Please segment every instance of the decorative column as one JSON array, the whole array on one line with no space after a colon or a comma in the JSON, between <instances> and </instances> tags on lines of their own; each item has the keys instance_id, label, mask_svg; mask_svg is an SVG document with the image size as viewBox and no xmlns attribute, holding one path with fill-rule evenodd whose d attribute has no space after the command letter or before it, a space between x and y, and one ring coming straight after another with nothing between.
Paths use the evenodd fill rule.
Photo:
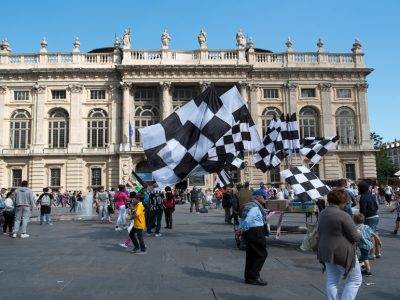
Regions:
<instances>
[{"instance_id":1,"label":"decorative column","mask_svg":"<svg viewBox=\"0 0 400 300\"><path fill-rule=\"evenodd\" d=\"M70 114L69 118L70 122L70 126L68 152L71 153L81 153L83 145L86 145L86 135L85 133L86 127L83 120L88 116L86 115L82 115L82 98L83 86L78 84L69 86L70 96Z\"/></svg>"},{"instance_id":2,"label":"decorative column","mask_svg":"<svg viewBox=\"0 0 400 300\"><path fill-rule=\"evenodd\" d=\"M45 136L47 132L47 126L45 129L44 123L45 118L46 119L47 115L45 111L45 105L44 105L46 98L46 87L36 84L32 88L33 95L34 95L33 99L34 103L32 113L32 151L35 153L43 153L43 149L45 148Z\"/></svg>"},{"instance_id":3,"label":"decorative column","mask_svg":"<svg viewBox=\"0 0 400 300\"><path fill-rule=\"evenodd\" d=\"M160 82L160 86L162 90L162 98L160 99L161 103L160 102L161 112L161 120L163 120L169 116L171 114L172 110L172 98L170 93L171 83L172 82Z\"/></svg>"},{"instance_id":4,"label":"decorative column","mask_svg":"<svg viewBox=\"0 0 400 300\"><path fill-rule=\"evenodd\" d=\"M359 119L357 123L360 124L359 136L358 138L360 143L363 147L370 148L372 147L370 140L370 129L368 115L368 109L367 94L368 84L366 83L362 83L357 85L358 92L359 114Z\"/></svg>"},{"instance_id":5,"label":"decorative column","mask_svg":"<svg viewBox=\"0 0 400 300\"><path fill-rule=\"evenodd\" d=\"M5 86L0 86L0 107L2 108L0 111L0 132L5 134L1 134L0 137L0 149L3 149L1 148L6 147L6 141L8 141L7 136L6 138L7 133L6 133L7 131L5 127L4 126L4 120L10 117L11 116L6 116L5 111L5 100L7 91L7 87Z\"/></svg>"},{"instance_id":6,"label":"decorative column","mask_svg":"<svg viewBox=\"0 0 400 300\"><path fill-rule=\"evenodd\" d=\"M121 144L121 150L128 150L129 146L129 127L130 105L130 93L131 85L133 84L126 82L122 82L121 85L123 90L122 101L122 107L121 105L122 113L122 121L121 126L122 128L121 133L122 131ZM131 126L133 126L132 123Z\"/></svg>"},{"instance_id":7,"label":"decorative column","mask_svg":"<svg viewBox=\"0 0 400 300\"><path fill-rule=\"evenodd\" d=\"M332 108L331 104L332 102L331 87L331 83L322 83L320 84L321 96L321 121L322 129L321 136L335 136L336 132L333 115L332 112Z\"/></svg>"},{"instance_id":8,"label":"decorative column","mask_svg":"<svg viewBox=\"0 0 400 300\"><path fill-rule=\"evenodd\" d=\"M118 138L119 130L119 125L118 123L120 119L119 113L118 109L121 95L120 90L117 86L109 85L106 92L108 96L106 96L109 101L109 112L110 122L109 120L110 128L110 146L115 147L119 142ZM111 151L117 151L117 149L113 148L111 148Z\"/></svg>"},{"instance_id":9,"label":"decorative column","mask_svg":"<svg viewBox=\"0 0 400 300\"><path fill-rule=\"evenodd\" d=\"M250 100L248 101L250 105L249 110L250 108L250 113L256 126L261 133L261 128L258 128L259 123L258 103L258 96L259 86L254 84L251 84L250 87Z\"/></svg>"}]
</instances>

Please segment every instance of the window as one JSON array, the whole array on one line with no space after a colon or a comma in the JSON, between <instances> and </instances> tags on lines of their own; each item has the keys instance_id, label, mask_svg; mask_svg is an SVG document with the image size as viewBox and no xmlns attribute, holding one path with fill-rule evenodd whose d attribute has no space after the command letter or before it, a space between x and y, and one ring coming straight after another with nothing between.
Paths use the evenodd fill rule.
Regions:
<instances>
[{"instance_id":1,"label":"window","mask_svg":"<svg viewBox=\"0 0 400 300\"><path fill-rule=\"evenodd\" d=\"M155 124L159 121L159 114L156 108L151 106L141 106L136 109L135 116L135 140L136 144L141 142L141 138L139 133L139 129L142 128Z\"/></svg>"},{"instance_id":2,"label":"window","mask_svg":"<svg viewBox=\"0 0 400 300\"><path fill-rule=\"evenodd\" d=\"M91 168L91 186L97 187L102 185L101 180L101 168Z\"/></svg>"},{"instance_id":3,"label":"window","mask_svg":"<svg viewBox=\"0 0 400 300\"><path fill-rule=\"evenodd\" d=\"M263 97L266 98L275 98L273 99L279 98L279 90L277 89L263 89Z\"/></svg>"},{"instance_id":4,"label":"window","mask_svg":"<svg viewBox=\"0 0 400 300\"><path fill-rule=\"evenodd\" d=\"M140 101L138 102L145 101L155 101L153 100L159 101L159 94L158 89L154 88L137 88L136 92L135 93L135 101Z\"/></svg>"},{"instance_id":5,"label":"window","mask_svg":"<svg viewBox=\"0 0 400 300\"><path fill-rule=\"evenodd\" d=\"M49 122L49 148L65 148L68 146L69 138L69 127L68 114L65 110L61 109L56 109L51 112Z\"/></svg>"},{"instance_id":6,"label":"window","mask_svg":"<svg viewBox=\"0 0 400 300\"><path fill-rule=\"evenodd\" d=\"M335 115L336 119L336 131L339 136L339 144L355 144L357 140L356 141L355 118L355 114L353 110L347 107L342 107L337 110Z\"/></svg>"},{"instance_id":7,"label":"window","mask_svg":"<svg viewBox=\"0 0 400 300\"><path fill-rule=\"evenodd\" d=\"M95 100L97 100L102 99L102 100L106 99L106 91L104 90L91 90L90 93L90 99Z\"/></svg>"},{"instance_id":8,"label":"window","mask_svg":"<svg viewBox=\"0 0 400 300\"><path fill-rule=\"evenodd\" d=\"M345 166L345 178L347 178L351 180L355 181L356 179L355 164L353 163L346 163Z\"/></svg>"},{"instance_id":9,"label":"window","mask_svg":"<svg viewBox=\"0 0 400 300\"><path fill-rule=\"evenodd\" d=\"M64 90L52 90L52 99L56 100L59 99L66 99L66 91Z\"/></svg>"},{"instance_id":10,"label":"window","mask_svg":"<svg viewBox=\"0 0 400 300\"><path fill-rule=\"evenodd\" d=\"M270 177L271 183L280 183L280 168L278 167L279 168L271 169L270 172Z\"/></svg>"},{"instance_id":11,"label":"window","mask_svg":"<svg viewBox=\"0 0 400 300\"><path fill-rule=\"evenodd\" d=\"M320 177L320 171L319 164L310 163L309 162L308 167L312 173L314 173L319 179Z\"/></svg>"},{"instance_id":12,"label":"window","mask_svg":"<svg viewBox=\"0 0 400 300\"><path fill-rule=\"evenodd\" d=\"M29 100L29 91L14 91L14 100Z\"/></svg>"},{"instance_id":13,"label":"window","mask_svg":"<svg viewBox=\"0 0 400 300\"><path fill-rule=\"evenodd\" d=\"M22 182L22 170L20 169L13 169L12 172L12 187L20 187Z\"/></svg>"},{"instance_id":14,"label":"window","mask_svg":"<svg viewBox=\"0 0 400 300\"><path fill-rule=\"evenodd\" d=\"M108 147L109 142L108 131L108 116L106 112L102 109L92 109L89 113L87 142L89 148L99 148Z\"/></svg>"},{"instance_id":15,"label":"window","mask_svg":"<svg viewBox=\"0 0 400 300\"><path fill-rule=\"evenodd\" d=\"M336 97L339 99L348 99L352 98L351 93L351 89L336 89Z\"/></svg>"},{"instance_id":16,"label":"window","mask_svg":"<svg viewBox=\"0 0 400 300\"><path fill-rule=\"evenodd\" d=\"M320 134L320 120L318 111L315 108L311 107L305 107L300 110L299 116L300 116L299 120L300 138L303 139L307 137L318 137Z\"/></svg>"},{"instance_id":17,"label":"window","mask_svg":"<svg viewBox=\"0 0 400 300\"><path fill-rule=\"evenodd\" d=\"M50 171L50 187L60 187L61 185L61 169L59 168L51 168Z\"/></svg>"},{"instance_id":18,"label":"window","mask_svg":"<svg viewBox=\"0 0 400 300\"><path fill-rule=\"evenodd\" d=\"M27 149L30 143L31 125L31 117L28 111L21 109L17 109L19 110L14 111L11 117L10 128L11 148L16 149Z\"/></svg>"},{"instance_id":19,"label":"window","mask_svg":"<svg viewBox=\"0 0 400 300\"><path fill-rule=\"evenodd\" d=\"M274 107L269 107L265 108L262 114L262 132L264 136L266 132L270 122L273 118L275 116L277 116L279 118L282 113L278 108Z\"/></svg>"},{"instance_id":20,"label":"window","mask_svg":"<svg viewBox=\"0 0 400 300\"><path fill-rule=\"evenodd\" d=\"M174 87L173 91L172 100L173 108L174 112L176 110L185 104L189 101L195 98L197 94L196 89L197 88L191 87Z\"/></svg>"},{"instance_id":21,"label":"window","mask_svg":"<svg viewBox=\"0 0 400 300\"><path fill-rule=\"evenodd\" d=\"M315 88L302 88L301 91L301 97L304 98L315 98L316 96L316 92Z\"/></svg>"}]
</instances>

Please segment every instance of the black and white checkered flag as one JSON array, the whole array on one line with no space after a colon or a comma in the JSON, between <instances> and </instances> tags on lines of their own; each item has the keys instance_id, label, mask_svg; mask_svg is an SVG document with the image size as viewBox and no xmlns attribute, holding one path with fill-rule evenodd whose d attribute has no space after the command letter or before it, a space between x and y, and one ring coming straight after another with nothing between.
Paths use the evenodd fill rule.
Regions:
<instances>
[{"instance_id":1,"label":"black and white checkered flag","mask_svg":"<svg viewBox=\"0 0 400 300\"><path fill-rule=\"evenodd\" d=\"M161 185L171 185L181 181L192 175L203 175L220 171L224 168L230 169L231 165L235 166L243 164L243 152L252 150L259 146L261 142L253 121L247 108L244 104L236 87L232 88L220 97L217 96L215 88L210 86L201 94L186 104L159 123L139 130L142 137L144 150L156 181Z\"/></svg>"},{"instance_id":2,"label":"black and white checkered flag","mask_svg":"<svg viewBox=\"0 0 400 300\"><path fill-rule=\"evenodd\" d=\"M291 156L295 153L298 153L300 148L299 129L296 116L296 113L293 113L290 117L287 114L285 122L282 122L282 128L281 133L283 145L283 149L284 149L287 156Z\"/></svg>"},{"instance_id":3,"label":"black and white checkered flag","mask_svg":"<svg viewBox=\"0 0 400 300\"><path fill-rule=\"evenodd\" d=\"M300 148L300 153L305 156L311 161L316 164L317 163L321 160L322 156L323 156L332 148L334 144L339 138L338 136L333 136L335 137L309 137L305 138L301 150Z\"/></svg>"},{"instance_id":4,"label":"black and white checkered flag","mask_svg":"<svg viewBox=\"0 0 400 300\"><path fill-rule=\"evenodd\" d=\"M233 180L231 176L227 171L223 169L223 170L220 171L216 173L215 184L215 186L218 186L222 187L230 185L233 181Z\"/></svg>"},{"instance_id":5,"label":"black and white checkered flag","mask_svg":"<svg viewBox=\"0 0 400 300\"><path fill-rule=\"evenodd\" d=\"M292 168L281 171L280 174L293 189L295 194L303 201L307 201L323 197L325 195L330 191L330 188L326 185L312 172L307 168L303 166L298 166Z\"/></svg>"}]
</instances>

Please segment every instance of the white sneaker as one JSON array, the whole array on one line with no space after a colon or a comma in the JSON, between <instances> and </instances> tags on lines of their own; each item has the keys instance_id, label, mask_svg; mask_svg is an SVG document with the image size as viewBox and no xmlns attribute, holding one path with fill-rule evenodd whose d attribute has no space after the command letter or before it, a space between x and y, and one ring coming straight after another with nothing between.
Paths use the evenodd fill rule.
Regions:
<instances>
[{"instance_id":1,"label":"white sneaker","mask_svg":"<svg viewBox=\"0 0 400 300\"><path fill-rule=\"evenodd\" d=\"M161 233L157 233L156 235L155 233L155 237L161 237L163 235Z\"/></svg>"},{"instance_id":2,"label":"white sneaker","mask_svg":"<svg viewBox=\"0 0 400 300\"><path fill-rule=\"evenodd\" d=\"M29 236L29 234L21 234L21 238L28 238Z\"/></svg>"},{"instance_id":3,"label":"white sneaker","mask_svg":"<svg viewBox=\"0 0 400 300\"><path fill-rule=\"evenodd\" d=\"M128 246L124 243L120 243L119 245L124 248L128 248Z\"/></svg>"},{"instance_id":4,"label":"white sneaker","mask_svg":"<svg viewBox=\"0 0 400 300\"><path fill-rule=\"evenodd\" d=\"M12 238L16 238L17 236L16 232L15 234L14 232L12 235Z\"/></svg>"}]
</instances>

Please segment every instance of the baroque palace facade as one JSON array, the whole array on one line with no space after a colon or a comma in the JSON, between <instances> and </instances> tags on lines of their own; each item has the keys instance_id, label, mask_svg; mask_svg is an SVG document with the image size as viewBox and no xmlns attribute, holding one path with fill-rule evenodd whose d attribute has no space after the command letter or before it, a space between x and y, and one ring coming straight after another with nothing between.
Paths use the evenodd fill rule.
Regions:
<instances>
[{"instance_id":1,"label":"baroque palace facade","mask_svg":"<svg viewBox=\"0 0 400 300\"><path fill-rule=\"evenodd\" d=\"M301 137L340 135L340 142L312 169L323 179L349 178L353 180L376 176L375 158L369 134L366 76L373 71L365 66L360 42L356 40L350 53L329 53L324 51L323 44L319 39L316 52L297 52L292 49L292 42L287 40L287 51L278 53L255 48L250 38L245 45L240 31L236 37L236 47L232 49L208 49L203 31L198 35L199 48L191 51L177 51L169 48L169 35L164 31L160 50L143 50L131 49L130 32L125 31L122 43L116 38L113 47L93 50L87 53L81 53L79 39L75 40L72 53L50 53L47 49L47 42L42 40L40 52L33 54L12 54L7 40L2 40L0 58L0 187L17 187L26 178L35 193L47 186L54 190L86 190L103 186L108 189L126 181L132 168L147 180L151 180L138 129L159 122L211 84L221 93L236 85L249 109L261 135L274 114L297 112ZM278 170L264 174L254 168L249 155L247 167L237 175L239 181L282 183ZM213 186L213 175L189 179L189 185ZM291 163L310 164L297 156Z\"/></svg>"}]
</instances>

